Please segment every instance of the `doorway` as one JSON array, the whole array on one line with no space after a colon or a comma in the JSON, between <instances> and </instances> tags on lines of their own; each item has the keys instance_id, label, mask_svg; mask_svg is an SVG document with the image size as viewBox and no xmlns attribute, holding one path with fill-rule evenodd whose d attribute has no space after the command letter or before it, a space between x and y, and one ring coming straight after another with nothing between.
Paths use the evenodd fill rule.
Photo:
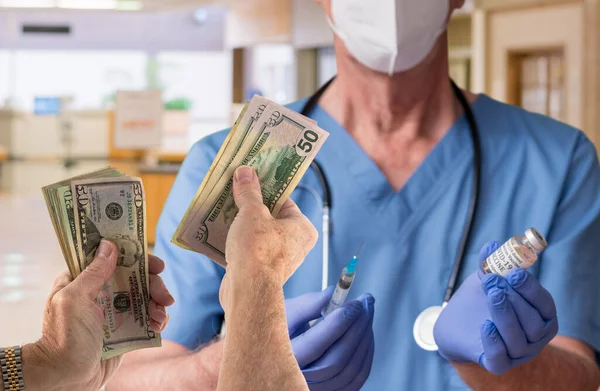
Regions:
<instances>
[{"instance_id":1,"label":"doorway","mask_svg":"<svg viewBox=\"0 0 600 391\"><path fill-rule=\"evenodd\" d=\"M542 114L563 122L567 120L567 111L565 87L565 57L563 48L556 48L552 49L511 52L509 55L507 99L509 103L519 106L529 111Z\"/></svg>"}]
</instances>

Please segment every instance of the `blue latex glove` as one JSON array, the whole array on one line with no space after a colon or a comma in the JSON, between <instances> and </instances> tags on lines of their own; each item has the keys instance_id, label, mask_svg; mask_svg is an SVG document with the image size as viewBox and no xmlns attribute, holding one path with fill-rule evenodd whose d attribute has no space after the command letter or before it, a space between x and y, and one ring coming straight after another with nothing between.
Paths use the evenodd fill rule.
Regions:
<instances>
[{"instance_id":1,"label":"blue latex glove","mask_svg":"<svg viewBox=\"0 0 600 391\"><path fill-rule=\"evenodd\" d=\"M519 269L513 271L506 278L491 274L483 274L480 269L467 278L454 295L442 312L434 328L434 336L440 355L450 361L459 363L472 362L477 363L492 373L498 375L533 358L556 336L558 329L557 315L554 300L548 291L542 287L535 277L525 270ZM498 242L490 242L480 251L480 264L499 247Z\"/></svg>"},{"instance_id":2,"label":"blue latex glove","mask_svg":"<svg viewBox=\"0 0 600 391\"><path fill-rule=\"evenodd\" d=\"M333 286L321 292L306 294L297 298L286 300L286 312L290 336L294 353L311 391L329 391L340 390L347 391L360 390L370 374L374 351L374 338L372 328L374 313L374 298L369 294L364 295L355 300L346 303L311 328L308 323L321 317L321 310L328 304L333 292Z\"/></svg>"}]
</instances>

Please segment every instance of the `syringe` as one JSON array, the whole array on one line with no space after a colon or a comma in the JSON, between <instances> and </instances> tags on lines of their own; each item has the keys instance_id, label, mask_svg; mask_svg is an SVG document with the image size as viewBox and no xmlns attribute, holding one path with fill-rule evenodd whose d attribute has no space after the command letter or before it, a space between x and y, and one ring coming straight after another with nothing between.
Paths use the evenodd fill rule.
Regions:
<instances>
[{"instance_id":1,"label":"syringe","mask_svg":"<svg viewBox=\"0 0 600 391\"><path fill-rule=\"evenodd\" d=\"M352 258L347 266L343 270L332 297L328 305L321 312L322 316L325 317L338 308L343 305L348 295L356 274L356 268L360 251L364 242L362 241L356 253Z\"/></svg>"}]
</instances>

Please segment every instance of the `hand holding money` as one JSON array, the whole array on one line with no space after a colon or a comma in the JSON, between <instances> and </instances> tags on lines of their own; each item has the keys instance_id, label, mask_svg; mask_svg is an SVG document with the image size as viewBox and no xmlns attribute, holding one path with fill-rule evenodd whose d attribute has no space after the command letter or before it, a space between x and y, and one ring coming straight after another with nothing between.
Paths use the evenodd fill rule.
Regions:
<instances>
[{"instance_id":1,"label":"hand holding money","mask_svg":"<svg viewBox=\"0 0 600 391\"><path fill-rule=\"evenodd\" d=\"M102 359L106 360L136 349L161 346L160 328L155 323L166 322L166 313L163 306L173 304L164 300L157 306L152 293L149 258L147 251L145 197L141 179L124 176L111 167L44 187L43 192L57 236L72 277L75 278L85 272L92 262L101 244L108 240L116 245L116 271L102 286L95 298L103 313L103 334ZM161 272L162 268L154 265L154 274ZM151 315L151 310L160 315L155 320ZM162 266L162 260L153 260ZM160 288L164 288L164 284L156 284Z\"/></svg>"},{"instance_id":2,"label":"hand holding money","mask_svg":"<svg viewBox=\"0 0 600 391\"><path fill-rule=\"evenodd\" d=\"M231 278L238 278L242 284L251 283L253 277L257 277L263 282L267 279L281 288L301 264L318 239L318 232L307 217L303 215L298 207L292 200L288 199L276 218L270 215L269 211L264 205L260 186L253 168L243 166L237 169L234 175L233 194L239 212L229 231L226 251L228 262L228 271L222 281L220 291L220 302L227 316Z\"/></svg>"},{"instance_id":3,"label":"hand holding money","mask_svg":"<svg viewBox=\"0 0 600 391\"><path fill-rule=\"evenodd\" d=\"M183 248L204 254L222 266L226 267L225 246L229 230L238 212L232 193L233 174L238 167L246 165L251 167L255 170L261 185L263 202L273 216L277 215L295 188L329 135L326 131L319 128L314 121L282 106L256 95L245 107L227 137L173 237L173 243Z\"/></svg>"},{"instance_id":4,"label":"hand holding money","mask_svg":"<svg viewBox=\"0 0 600 391\"><path fill-rule=\"evenodd\" d=\"M27 346L28 361L37 363L36 368L45 373L32 373L28 385L33 389L53 389L50 384L60 384L60 389L85 390L98 390L109 380L118 368L121 361L120 356L101 361L103 342L105 334L103 310L96 305L96 298L115 273L120 250L111 242L104 240L100 244L94 258L83 272L74 279L66 272L55 281L44 312L43 331L41 339L35 343ZM155 284L151 288L151 295L156 298L150 308L150 314L152 321L151 328L158 333L166 326L166 316L161 313L160 307L172 304L172 298L168 300L169 294L164 285ZM165 265L157 257L149 257L149 269L152 274L159 273ZM40 387L35 387L38 380Z\"/></svg>"}]
</instances>

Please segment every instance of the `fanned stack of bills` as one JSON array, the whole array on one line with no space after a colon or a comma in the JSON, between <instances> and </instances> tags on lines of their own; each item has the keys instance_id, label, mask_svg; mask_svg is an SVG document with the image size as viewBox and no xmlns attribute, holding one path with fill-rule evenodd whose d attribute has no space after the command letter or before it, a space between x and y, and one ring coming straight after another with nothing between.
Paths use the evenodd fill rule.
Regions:
<instances>
[{"instance_id":1,"label":"fanned stack of bills","mask_svg":"<svg viewBox=\"0 0 600 391\"><path fill-rule=\"evenodd\" d=\"M140 179L126 176L110 167L46 186L42 189L51 219L71 275L75 278L91 263L102 239L107 239L115 243L119 251L117 271L114 276L98 295L97 301L104 311L104 344L101 359L108 359L137 349L161 346L161 336L150 329L148 260L147 255L145 193Z\"/></svg>"},{"instance_id":2,"label":"fanned stack of bills","mask_svg":"<svg viewBox=\"0 0 600 391\"><path fill-rule=\"evenodd\" d=\"M204 254L222 266L226 267L225 246L228 231L238 211L233 199L232 188L232 180L234 172L239 166L246 165L253 167L256 171L261 184L264 204L268 207L272 215L276 216L295 188L330 134L318 127L315 121L260 96L255 96L245 106L218 153L174 235L172 242L183 248Z\"/></svg>"}]
</instances>

